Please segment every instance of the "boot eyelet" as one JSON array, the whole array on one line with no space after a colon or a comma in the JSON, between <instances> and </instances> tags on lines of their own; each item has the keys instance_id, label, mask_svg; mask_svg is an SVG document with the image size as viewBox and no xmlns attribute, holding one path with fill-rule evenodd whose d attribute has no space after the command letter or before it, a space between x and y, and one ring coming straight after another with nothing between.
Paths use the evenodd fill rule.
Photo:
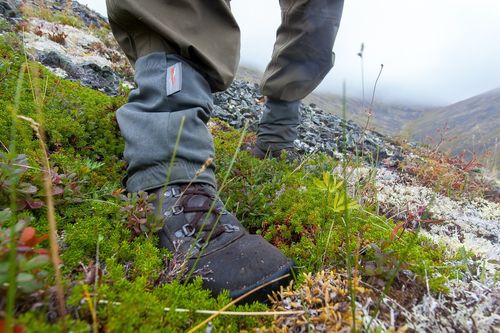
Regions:
<instances>
[{"instance_id":1,"label":"boot eyelet","mask_svg":"<svg viewBox=\"0 0 500 333\"><path fill-rule=\"evenodd\" d=\"M172 196L175 198L177 198L181 196L181 190L180 192L179 188L175 187L171 189Z\"/></svg>"},{"instance_id":2,"label":"boot eyelet","mask_svg":"<svg viewBox=\"0 0 500 333\"><path fill-rule=\"evenodd\" d=\"M207 243L202 241L201 239L198 239L195 243L194 245L197 250L200 251L207 245Z\"/></svg>"},{"instance_id":3,"label":"boot eyelet","mask_svg":"<svg viewBox=\"0 0 500 333\"><path fill-rule=\"evenodd\" d=\"M188 224L184 224L181 229L184 236L185 237L190 237L194 235L195 233L195 228Z\"/></svg>"},{"instance_id":4,"label":"boot eyelet","mask_svg":"<svg viewBox=\"0 0 500 333\"><path fill-rule=\"evenodd\" d=\"M181 214L184 210L184 207L180 206L173 206L172 209L173 215L177 215Z\"/></svg>"},{"instance_id":5,"label":"boot eyelet","mask_svg":"<svg viewBox=\"0 0 500 333\"><path fill-rule=\"evenodd\" d=\"M239 227L231 225L232 224L223 224L223 226L225 230L225 232L231 233L239 231L240 229Z\"/></svg>"}]
</instances>

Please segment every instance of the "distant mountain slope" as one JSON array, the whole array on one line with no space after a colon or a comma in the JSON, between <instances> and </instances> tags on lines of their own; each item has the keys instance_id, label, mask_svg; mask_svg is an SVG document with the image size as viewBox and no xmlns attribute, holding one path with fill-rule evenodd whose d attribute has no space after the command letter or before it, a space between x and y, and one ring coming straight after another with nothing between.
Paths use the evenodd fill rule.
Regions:
<instances>
[{"instance_id":1,"label":"distant mountain slope","mask_svg":"<svg viewBox=\"0 0 500 333\"><path fill-rule=\"evenodd\" d=\"M394 136L400 134L406 124L423 116L429 109L421 107L413 107L375 102L373 106L373 115L370 119L369 128L384 134ZM342 116L342 97L334 94L317 93L313 93L304 100L305 103L312 103L327 112L340 116ZM359 126L365 127L367 120L367 109L368 105L363 106L362 100L348 97L346 102L347 112L347 119L355 121ZM262 75L259 71L244 66L240 66L237 75L237 79L245 80L250 82L259 83Z\"/></svg>"},{"instance_id":2,"label":"distant mountain slope","mask_svg":"<svg viewBox=\"0 0 500 333\"><path fill-rule=\"evenodd\" d=\"M406 132L409 133L412 139L422 142L428 142L431 140L435 143L440 141L440 132L444 127L448 128L445 140L440 148L444 151L449 151L453 153L459 153L465 149L469 154L473 152L480 154L489 151L494 151L496 142L500 136L500 87L495 89L454 104L425 113L422 117L408 124L405 128Z\"/></svg>"}]
</instances>

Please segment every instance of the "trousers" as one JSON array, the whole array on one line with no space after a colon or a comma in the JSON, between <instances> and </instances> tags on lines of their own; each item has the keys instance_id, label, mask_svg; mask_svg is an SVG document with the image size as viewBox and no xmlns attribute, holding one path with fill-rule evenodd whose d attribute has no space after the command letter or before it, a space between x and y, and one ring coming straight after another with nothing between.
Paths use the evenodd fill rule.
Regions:
<instances>
[{"instance_id":1,"label":"trousers","mask_svg":"<svg viewBox=\"0 0 500 333\"><path fill-rule=\"evenodd\" d=\"M210 158L214 157L212 138L206 126L213 107L211 93L226 89L233 80L239 63L240 41L240 30L231 10L229 0L106 0L109 22L115 38L135 69L135 80L138 87L130 93L129 102L118 110L117 117L125 142L125 157L129 164L127 186L128 191L147 190L162 186L169 177L169 183L180 183L192 180L199 168ZM333 66L334 62L333 44L339 27L343 6L343 0L280 0L281 14L281 24L278 29L271 60L266 69L261 82L262 94L273 100L295 102L303 98L316 88ZM178 62L182 62L182 90L172 95L164 92L167 68ZM214 169L213 165L194 180L215 185ZM169 170L168 164L174 150L177 151L174 168ZM184 126L180 141L175 143L182 118ZM273 118L287 118L286 112Z\"/></svg>"}]
</instances>

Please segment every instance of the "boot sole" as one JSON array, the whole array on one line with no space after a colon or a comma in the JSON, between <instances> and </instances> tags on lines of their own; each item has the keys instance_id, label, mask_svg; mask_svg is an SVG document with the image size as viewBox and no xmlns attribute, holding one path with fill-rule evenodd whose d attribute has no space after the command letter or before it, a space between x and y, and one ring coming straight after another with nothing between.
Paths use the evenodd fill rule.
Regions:
<instances>
[{"instance_id":1,"label":"boot sole","mask_svg":"<svg viewBox=\"0 0 500 333\"><path fill-rule=\"evenodd\" d=\"M288 265L286 265L280 270L267 277L267 278L243 289L231 291L230 296L233 300L251 291L262 285L286 275L289 274L289 276L287 277L272 283L256 291L237 303L238 304L247 304L256 301L263 303L269 303L268 295L275 291L279 290L281 286L286 286L293 278L292 272L294 268L294 264L293 260L289 260Z\"/></svg>"}]
</instances>

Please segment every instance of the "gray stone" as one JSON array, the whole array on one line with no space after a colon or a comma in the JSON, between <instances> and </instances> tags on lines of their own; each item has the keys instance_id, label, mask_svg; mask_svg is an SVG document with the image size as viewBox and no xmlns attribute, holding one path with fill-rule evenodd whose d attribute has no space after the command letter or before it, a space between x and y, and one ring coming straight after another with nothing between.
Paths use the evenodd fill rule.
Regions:
<instances>
[{"instance_id":1,"label":"gray stone","mask_svg":"<svg viewBox=\"0 0 500 333\"><path fill-rule=\"evenodd\" d=\"M399 148L391 144L383 136L376 132L366 131L352 121L345 122L335 115L326 113L315 105L301 105L301 123L299 127L299 138L295 142L296 149L301 153L323 152L331 156L338 156L345 144L348 155L364 157L369 161L380 161L386 158L398 160L403 158ZM236 128L242 128L245 122L248 122L248 129L256 131L259 119L264 109L258 102L261 96L257 85L236 80L226 91L214 94L214 100L215 106L213 116L223 120ZM344 130L346 134L346 144L342 143Z\"/></svg>"},{"instance_id":2,"label":"gray stone","mask_svg":"<svg viewBox=\"0 0 500 333\"><path fill-rule=\"evenodd\" d=\"M12 18L17 16L18 14L17 5L15 1L11 0L0 0L0 16L2 16L6 18Z\"/></svg>"}]
</instances>

